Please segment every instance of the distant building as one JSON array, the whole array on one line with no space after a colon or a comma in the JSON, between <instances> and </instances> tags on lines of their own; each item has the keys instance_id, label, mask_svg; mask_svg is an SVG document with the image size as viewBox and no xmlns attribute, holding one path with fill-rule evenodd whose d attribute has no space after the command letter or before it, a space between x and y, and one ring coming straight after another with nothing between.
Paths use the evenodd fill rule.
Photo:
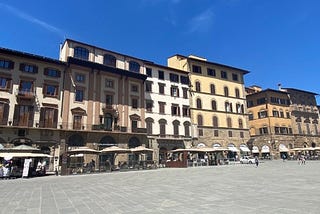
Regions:
<instances>
[{"instance_id":1,"label":"distant building","mask_svg":"<svg viewBox=\"0 0 320 214\"><path fill-rule=\"evenodd\" d=\"M263 157L287 157L292 153L291 149L301 147L316 147L320 144L318 130L318 113L315 102L314 93L293 89L289 89L279 88L279 90L268 89L264 90L256 90L257 86L246 88L247 94L247 102L249 121L252 151L255 155L260 155ZM297 97L301 97L300 102L301 111L298 111ZM311 133L311 120L313 123L313 130Z\"/></svg>"}]
</instances>

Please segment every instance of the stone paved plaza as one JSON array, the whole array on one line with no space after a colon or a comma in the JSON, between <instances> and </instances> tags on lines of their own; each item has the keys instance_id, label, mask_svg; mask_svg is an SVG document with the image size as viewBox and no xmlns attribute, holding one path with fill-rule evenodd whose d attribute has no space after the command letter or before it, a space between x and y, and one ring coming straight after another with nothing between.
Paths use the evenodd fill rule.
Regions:
<instances>
[{"instance_id":1,"label":"stone paved plaza","mask_svg":"<svg viewBox=\"0 0 320 214\"><path fill-rule=\"evenodd\" d=\"M283 162L278 160L264 162L257 168L252 165L242 165L238 164L213 167L204 167L177 169L167 168L144 171L118 172L99 174L67 176L50 176L28 179L0 180L1 193L0 208L0 213L24 213L33 214L42 213L46 214L55 213L158 213L242 213L250 214L257 213L288 213L292 214L301 213L320 213L320 161L307 162L306 165L299 165L294 161Z\"/></svg>"}]
</instances>

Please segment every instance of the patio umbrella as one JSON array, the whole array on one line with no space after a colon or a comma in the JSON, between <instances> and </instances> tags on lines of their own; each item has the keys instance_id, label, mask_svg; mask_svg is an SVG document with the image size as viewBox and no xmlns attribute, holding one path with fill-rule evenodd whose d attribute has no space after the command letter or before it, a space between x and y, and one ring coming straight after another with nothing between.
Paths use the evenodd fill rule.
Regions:
<instances>
[{"instance_id":1,"label":"patio umbrella","mask_svg":"<svg viewBox=\"0 0 320 214\"><path fill-rule=\"evenodd\" d=\"M99 154L100 152L100 151L93 149L91 149L87 147L79 147L68 151L69 154L81 154L79 153L84 154Z\"/></svg>"},{"instance_id":2,"label":"patio umbrella","mask_svg":"<svg viewBox=\"0 0 320 214\"><path fill-rule=\"evenodd\" d=\"M24 152L22 151L31 152L39 152L42 150L33 147L31 146L25 145L23 144L15 147L9 148L2 148L0 151L13 152Z\"/></svg>"},{"instance_id":3,"label":"patio umbrella","mask_svg":"<svg viewBox=\"0 0 320 214\"><path fill-rule=\"evenodd\" d=\"M102 153L129 153L132 151L129 149L122 148L115 146L110 146L112 147L107 147L100 151Z\"/></svg>"},{"instance_id":4,"label":"patio umbrella","mask_svg":"<svg viewBox=\"0 0 320 214\"><path fill-rule=\"evenodd\" d=\"M140 153L151 152L155 151L153 149L147 148L143 146L139 146L137 147L129 149L132 151L130 152L136 153L134 152Z\"/></svg>"}]
</instances>

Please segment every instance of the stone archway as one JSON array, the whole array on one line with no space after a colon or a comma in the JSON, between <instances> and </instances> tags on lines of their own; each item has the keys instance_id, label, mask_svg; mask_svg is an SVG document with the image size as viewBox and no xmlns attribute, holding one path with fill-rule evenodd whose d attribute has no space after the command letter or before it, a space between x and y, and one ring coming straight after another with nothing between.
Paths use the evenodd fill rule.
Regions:
<instances>
[{"instance_id":1,"label":"stone archway","mask_svg":"<svg viewBox=\"0 0 320 214\"><path fill-rule=\"evenodd\" d=\"M116 145L117 143L114 138L108 135L106 136L105 136L102 138L101 139L99 142L99 149L103 149L104 148Z\"/></svg>"},{"instance_id":2,"label":"stone archway","mask_svg":"<svg viewBox=\"0 0 320 214\"><path fill-rule=\"evenodd\" d=\"M130 148L132 148L136 147L141 146L141 144L140 140L136 137L132 137L129 139L128 146Z\"/></svg>"},{"instance_id":3,"label":"stone archway","mask_svg":"<svg viewBox=\"0 0 320 214\"><path fill-rule=\"evenodd\" d=\"M67 142L68 147L80 147L85 145L85 144L84 140L82 136L78 134L75 134L71 135L68 139L68 144Z\"/></svg>"}]
</instances>

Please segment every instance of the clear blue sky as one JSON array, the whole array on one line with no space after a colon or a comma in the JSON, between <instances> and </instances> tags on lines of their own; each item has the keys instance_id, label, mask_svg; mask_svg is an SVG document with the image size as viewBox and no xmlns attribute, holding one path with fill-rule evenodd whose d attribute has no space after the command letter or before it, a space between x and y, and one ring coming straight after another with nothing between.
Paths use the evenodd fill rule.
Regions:
<instances>
[{"instance_id":1,"label":"clear blue sky","mask_svg":"<svg viewBox=\"0 0 320 214\"><path fill-rule=\"evenodd\" d=\"M279 82L282 86L320 93L320 1L316 0L122 0L97 0L93 1L77 0L30 0L26 1L18 0L0 0L0 22L1 26L0 41L0 46L21 51L42 55L57 59L59 54L59 44L63 42L65 38L69 38L125 54L152 61L159 64L166 65L167 57L178 53L185 55L193 54L204 57L211 61L249 70L250 72L245 78L245 86L260 85L263 89L270 88L276 89ZM318 95L318 105L320 100Z\"/></svg>"}]
</instances>

